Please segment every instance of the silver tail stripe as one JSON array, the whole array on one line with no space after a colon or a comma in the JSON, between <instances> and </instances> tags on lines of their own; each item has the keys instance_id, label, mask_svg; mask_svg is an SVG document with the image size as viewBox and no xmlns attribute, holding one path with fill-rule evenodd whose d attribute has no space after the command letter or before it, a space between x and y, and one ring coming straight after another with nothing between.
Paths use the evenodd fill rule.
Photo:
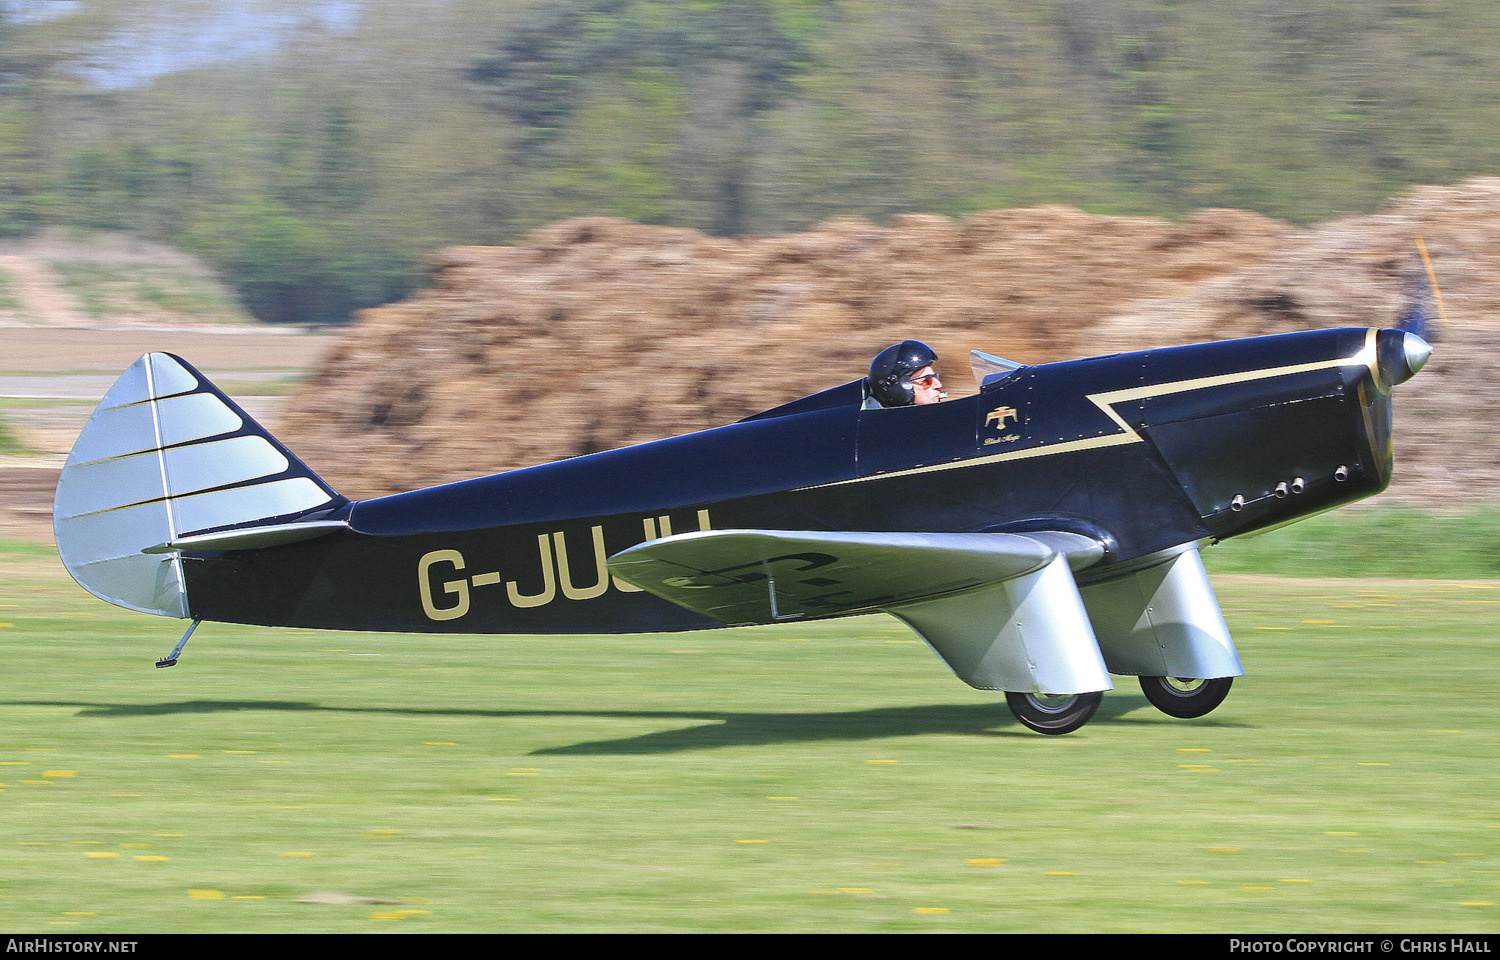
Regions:
<instances>
[{"instance_id":1,"label":"silver tail stripe","mask_svg":"<svg viewBox=\"0 0 1500 960\"><path fill-rule=\"evenodd\" d=\"M110 409L195 391L200 387L199 380L169 357L161 354L149 354L126 370L100 401L99 408Z\"/></svg>"},{"instance_id":2,"label":"silver tail stripe","mask_svg":"<svg viewBox=\"0 0 1500 960\"><path fill-rule=\"evenodd\" d=\"M99 512L133 504L160 501L284 474L290 467L289 460L262 438L253 435L146 452L138 455L89 462L71 467L67 483L60 483L54 509L57 516L64 518ZM158 476L166 476L165 490Z\"/></svg>"},{"instance_id":3,"label":"silver tail stripe","mask_svg":"<svg viewBox=\"0 0 1500 960\"><path fill-rule=\"evenodd\" d=\"M57 530L62 539L59 548L67 564L84 564L139 555L145 547L176 540L167 512L168 508L174 516L176 529L189 532L224 526L251 518L293 516L329 502L325 493L311 479L292 478L175 498L163 509L161 501L119 507L107 511L57 519Z\"/></svg>"},{"instance_id":4,"label":"silver tail stripe","mask_svg":"<svg viewBox=\"0 0 1500 960\"><path fill-rule=\"evenodd\" d=\"M92 418L94 428L81 435L67 460L73 466L150 452L157 448L151 417L142 416L141 404L98 410ZM211 393L199 392L151 401L157 409L162 430L162 446L173 447L235 433L245 425L243 419Z\"/></svg>"}]
</instances>

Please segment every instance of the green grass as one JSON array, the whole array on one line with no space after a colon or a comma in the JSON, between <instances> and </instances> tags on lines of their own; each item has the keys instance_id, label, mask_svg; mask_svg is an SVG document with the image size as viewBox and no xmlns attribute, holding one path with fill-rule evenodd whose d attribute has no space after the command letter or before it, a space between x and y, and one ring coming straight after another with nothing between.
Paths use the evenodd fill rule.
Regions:
<instances>
[{"instance_id":1,"label":"green grass","mask_svg":"<svg viewBox=\"0 0 1500 960\"><path fill-rule=\"evenodd\" d=\"M14 277L9 271L0 270L0 312L12 312L21 310L23 305L15 291L16 284Z\"/></svg>"},{"instance_id":2,"label":"green grass","mask_svg":"<svg viewBox=\"0 0 1500 960\"><path fill-rule=\"evenodd\" d=\"M242 306L214 281L187 270L165 265L132 263L115 264L84 260L55 260L50 263L63 284L93 319L100 319L119 314L160 311L205 322L246 322L250 319Z\"/></svg>"},{"instance_id":3,"label":"green grass","mask_svg":"<svg viewBox=\"0 0 1500 960\"><path fill-rule=\"evenodd\" d=\"M202 626L174 669L152 667L178 639L181 623L112 609L77 589L47 550L14 545L0 552L0 633L11 662L0 703L0 928L32 932L883 931L1495 932L1500 929L1500 717L1494 702L1498 583L1220 577L1218 589L1248 671L1220 710L1197 722L1163 717L1124 679L1090 724L1071 737L1043 737L1022 729L995 696L966 688L900 624L885 617L693 634L630 637L444 638Z\"/></svg>"},{"instance_id":4,"label":"green grass","mask_svg":"<svg viewBox=\"0 0 1500 960\"><path fill-rule=\"evenodd\" d=\"M55 564L57 561L57 552L50 543L44 544L27 541L0 539L0 558L9 555L15 555L31 557L49 557ZM5 583L4 579L0 579L0 583Z\"/></svg>"},{"instance_id":5,"label":"green grass","mask_svg":"<svg viewBox=\"0 0 1500 960\"><path fill-rule=\"evenodd\" d=\"M282 396L292 393L308 380L309 374L302 372L292 372L276 378L241 379L232 374L218 378L215 382L218 387L231 397L257 397Z\"/></svg>"},{"instance_id":6,"label":"green grass","mask_svg":"<svg viewBox=\"0 0 1500 960\"><path fill-rule=\"evenodd\" d=\"M1252 573L1284 576L1417 577L1445 579L1500 578L1500 509L1492 506L1471 507L1459 512L1440 514L1392 504L1361 504L1311 518L1255 537L1238 538L1204 551L1205 563L1211 573Z\"/></svg>"},{"instance_id":7,"label":"green grass","mask_svg":"<svg viewBox=\"0 0 1500 960\"><path fill-rule=\"evenodd\" d=\"M28 452L14 429L8 424L4 418L0 416L0 455L19 455Z\"/></svg>"}]
</instances>

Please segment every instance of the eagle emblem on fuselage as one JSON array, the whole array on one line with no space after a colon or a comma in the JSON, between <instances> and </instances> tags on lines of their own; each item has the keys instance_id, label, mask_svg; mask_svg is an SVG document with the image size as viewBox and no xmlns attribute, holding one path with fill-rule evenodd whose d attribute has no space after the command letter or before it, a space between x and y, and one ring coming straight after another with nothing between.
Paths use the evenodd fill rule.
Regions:
<instances>
[{"instance_id":1,"label":"eagle emblem on fuselage","mask_svg":"<svg viewBox=\"0 0 1500 960\"><path fill-rule=\"evenodd\" d=\"M1005 429L1007 419L1015 424L1019 424L1019 412L1013 407L1008 405L999 407L989 412L985 419L985 426L988 427L992 425L997 429L1001 430Z\"/></svg>"}]
</instances>

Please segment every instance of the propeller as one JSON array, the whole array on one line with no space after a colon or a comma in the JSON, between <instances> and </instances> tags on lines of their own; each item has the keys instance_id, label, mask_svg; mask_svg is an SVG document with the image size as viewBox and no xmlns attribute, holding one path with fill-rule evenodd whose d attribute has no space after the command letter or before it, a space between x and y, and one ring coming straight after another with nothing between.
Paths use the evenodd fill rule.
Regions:
<instances>
[{"instance_id":1,"label":"propeller","mask_svg":"<svg viewBox=\"0 0 1500 960\"><path fill-rule=\"evenodd\" d=\"M1416 243L1425 269L1413 285L1413 289L1396 325L1396 329L1413 334L1424 341L1437 341L1438 337L1432 321L1435 314L1446 327L1447 321L1440 292L1430 257L1423 239L1418 237Z\"/></svg>"},{"instance_id":2,"label":"propeller","mask_svg":"<svg viewBox=\"0 0 1500 960\"><path fill-rule=\"evenodd\" d=\"M1418 278L1394 329L1381 330L1378 349L1380 377L1387 387L1405 382L1421 370L1431 355L1433 349L1430 341L1439 339L1433 321L1434 313L1445 326L1447 321L1431 260L1424 242L1419 236L1416 241L1425 270Z\"/></svg>"}]
</instances>

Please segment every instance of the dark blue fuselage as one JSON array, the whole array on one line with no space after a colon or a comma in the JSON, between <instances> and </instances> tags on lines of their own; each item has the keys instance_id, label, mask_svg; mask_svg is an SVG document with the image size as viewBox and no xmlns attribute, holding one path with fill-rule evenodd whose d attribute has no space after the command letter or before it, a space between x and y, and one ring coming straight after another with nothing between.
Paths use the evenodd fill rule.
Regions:
<instances>
[{"instance_id":1,"label":"dark blue fuselage","mask_svg":"<svg viewBox=\"0 0 1500 960\"><path fill-rule=\"evenodd\" d=\"M185 564L193 616L211 620L369 630L455 631L469 633L630 632L689 629L721 625L610 578L604 559L641 541L702 528L946 532L1049 529L1088 533L1108 543L1107 559L1089 574L1100 579L1131 561L1184 543L1225 538L1316 512L1378 492L1390 478L1390 399L1374 372L1374 330L1351 328L1185 346L1022 368L986 381L978 394L930 406L866 410L863 380L849 383L722 428L348 505L349 532L275 549L198 554Z\"/></svg>"}]
</instances>

